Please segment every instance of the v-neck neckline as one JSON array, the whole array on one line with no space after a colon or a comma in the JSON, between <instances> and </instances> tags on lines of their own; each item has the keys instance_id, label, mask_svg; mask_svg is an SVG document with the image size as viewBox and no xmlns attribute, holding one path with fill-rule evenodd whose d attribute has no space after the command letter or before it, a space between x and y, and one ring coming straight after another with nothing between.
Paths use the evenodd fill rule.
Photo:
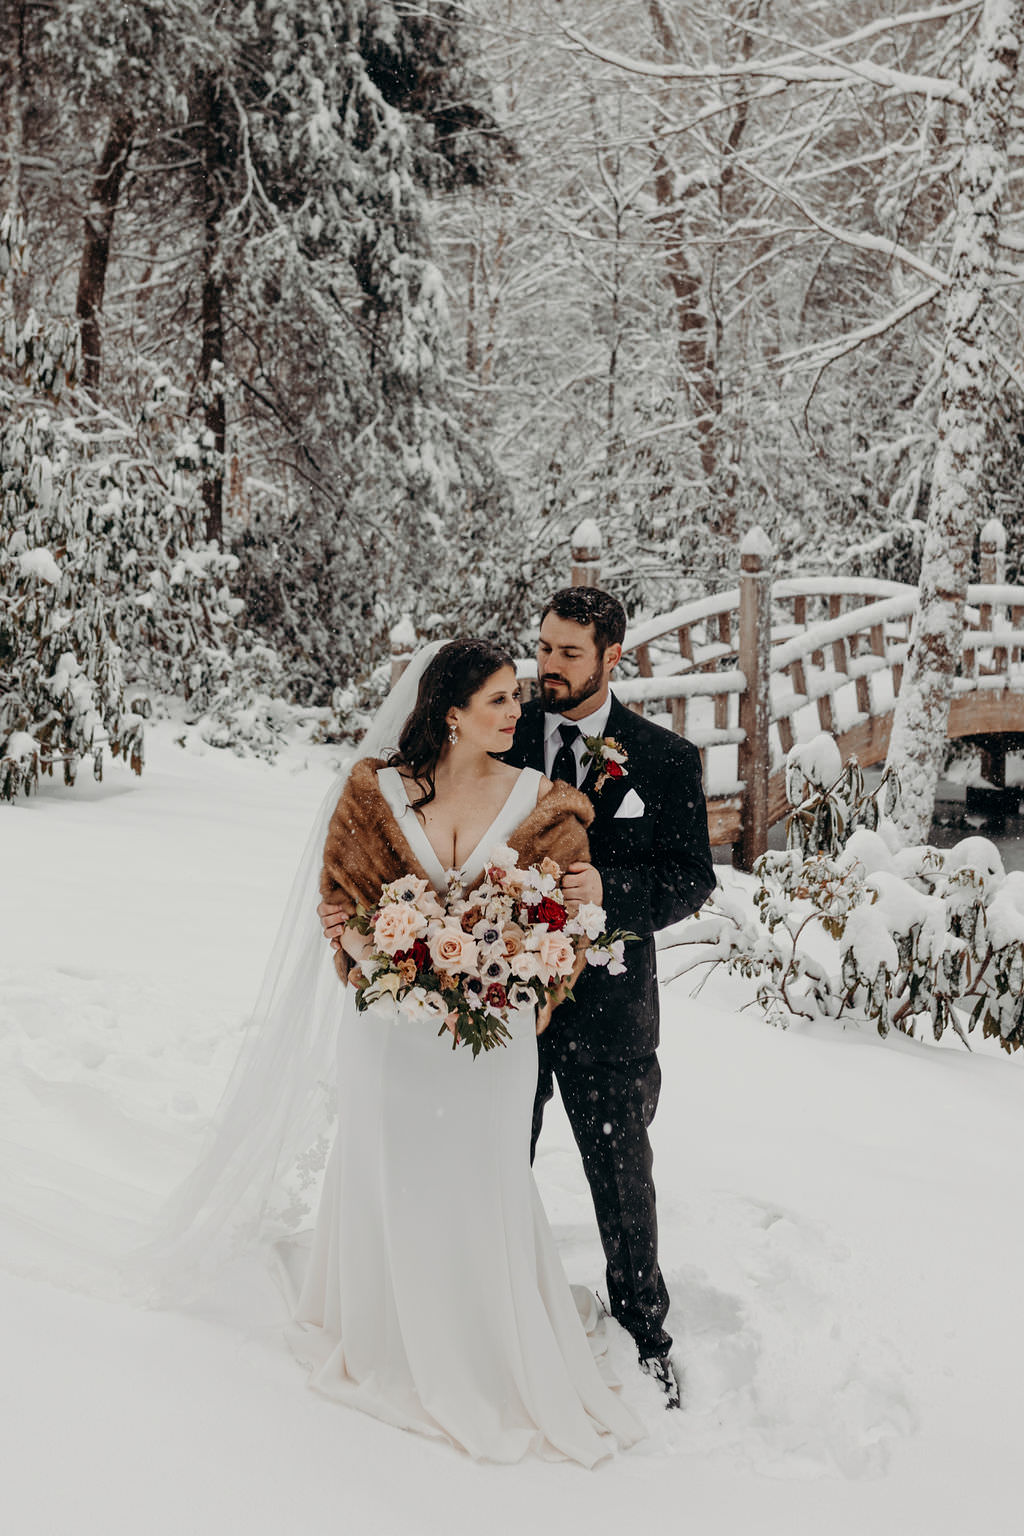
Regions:
<instances>
[{"instance_id":1,"label":"v-neck neckline","mask_svg":"<svg viewBox=\"0 0 1024 1536\"><path fill-rule=\"evenodd\" d=\"M421 860L426 868L428 860L423 855L429 855L429 862L433 863L437 876L437 887L439 891L444 889L452 866L445 866L431 842L424 826L409 801L407 780L396 767L390 770L396 775L405 804L413 819L405 831L407 841L412 828L421 840ZM505 813L513 797L519 790L524 774L531 770L522 768L494 817L468 856L454 871L461 876L470 868Z\"/></svg>"}]
</instances>

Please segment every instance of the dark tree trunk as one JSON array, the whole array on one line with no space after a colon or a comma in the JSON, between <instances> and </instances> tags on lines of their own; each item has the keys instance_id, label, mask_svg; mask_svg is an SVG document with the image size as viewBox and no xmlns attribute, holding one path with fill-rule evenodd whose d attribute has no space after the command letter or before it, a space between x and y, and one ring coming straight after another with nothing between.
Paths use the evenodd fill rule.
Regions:
<instances>
[{"instance_id":1,"label":"dark tree trunk","mask_svg":"<svg viewBox=\"0 0 1024 1536\"><path fill-rule=\"evenodd\" d=\"M84 221L84 243L80 267L76 306L82 343L83 383L87 389L95 390L100 382L102 363L102 345L101 322L112 232L124 175L131 152L134 121L129 113L117 117L112 124L94 180L90 205Z\"/></svg>"},{"instance_id":2,"label":"dark tree trunk","mask_svg":"<svg viewBox=\"0 0 1024 1536\"><path fill-rule=\"evenodd\" d=\"M223 308L223 292L219 274L219 222L207 217L204 230L202 308L202 346L200 362L200 377L203 389L204 424L216 458L204 478L203 492L206 509L206 533L210 540L223 540L224 467L226 444L226 406L223 381L224 339Z\"/></svg>"},{"instance_id":3,"label":"dark tree trunk","mask_svg":"<svg viewBox=\"0 0 1024 1536\"><path fill-rule=\"evenodd\" d=\"M727 192L735 171L734 159L746 131L749 111L745 97L737 100L730 129L723 143L717 185L717 224L706 213L692 212L678 199L675 172L664 152L660 152L654 169L654 192L660 210L656 221L662 234L665 267L674 302L680 369L695 422L696 442L714 521L709 524L711 531L731 544L737 536L728 454L722 438L723 393L720 354L721 324L715 309L713 280L693 253L695 228L721 238L728 227ZM666 60L677 63L683 58L677 18L660 0L648 0L648 14ZM757 17L763 0L732 0L726 10L740 17ZM735 46L739 58L745 62L752 54L753 34L743 33Z\"/></svg>"},{"instance_id":4,"label":"dark tree trunk","mask_svg":"<svg viewBox=\"0 0 1024 1536\"><path fill-rule=\"evenodd\" d=\"M199 379L207 446L214 454L203 481L207 538L222 542L227 414L224 387L224 294L221 260L221 220L223 209L222 180L225 169L225 136L221 130L222 103L214 82L207 81L200 92L201 130L200 153L205 196L202 257L201 340Z\"/></svg>"}]
</instances>

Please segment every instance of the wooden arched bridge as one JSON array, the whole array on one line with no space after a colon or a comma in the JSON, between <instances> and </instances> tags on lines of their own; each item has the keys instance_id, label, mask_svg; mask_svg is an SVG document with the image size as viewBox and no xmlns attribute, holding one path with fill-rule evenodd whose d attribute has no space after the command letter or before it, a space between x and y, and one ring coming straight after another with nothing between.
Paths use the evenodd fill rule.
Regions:
<instances>
[{"instance_id":1,"label":"wooden arched bridge","mask_svg":"<svg viewBox=\"0 0 1024 1536\"><path fill-rule=\"evenodd\" d=\"M784 759L792 746L825 730L834 736L844 761L855 755L863 768L885 761L918 596L916 586L865 577L797 577L774 580L771 541L755 528L742 543L739 586L688 602L628 630L623 653L635 659L637 675L618 678L615 695L636 712L667 716L672 728L695 743L701 753L712 845L732 847L734 863L748 870L767 846L768 830L788 813ZM1006 749L1024 746L1024 587L1005 584L1005 532L994 519L981 530L981 581L968 587L962 657L950 708L948 738L974 740L981 747L983 774L995 788L1004 787ZM600 585L600 534L589 520L573 535L572 585ZM404 620L393 633L392 677L401 674L418 640L411 621ZM533 659L516 664L527 693L536 675Z\"/></svg>"},{"instance_id":2,"label":"wooden arched bridge","mask_svg":"<svg viewBox=\"0 0 1024 1536\"><path fill-rule=\"evenodd\" d=\"M618 698L640 712L668 714L673 728L697 744L703 759L712 844L732 846L734 862L748 869L766 846L768 829L787 813L783 763L790 746L823 730L834 734L844 760L854 754L864 768L885 761L917 597L915 586L861 577L810 577L773 580L771 545L757 529L743 543L739 587L692 601L635 627L627 634L625 652L635 657L639 674L615 683ZM950 711L948 737L976 739L983 749L985 775L995 786L1004 783L1006 745L1024 745L1024 587L1005 585L1005 534L993 521L982 530L980 583L969 587L962 660ZM574 548L573 580L594 585L597 560Z\"/></svg>"}]
</instances>

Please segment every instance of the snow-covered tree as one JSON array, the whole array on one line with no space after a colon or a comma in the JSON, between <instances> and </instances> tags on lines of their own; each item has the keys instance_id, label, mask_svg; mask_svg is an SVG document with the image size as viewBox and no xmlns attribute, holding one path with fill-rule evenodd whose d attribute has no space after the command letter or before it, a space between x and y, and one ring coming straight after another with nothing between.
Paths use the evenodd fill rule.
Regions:
<instances>
[{"instance_id":1,"label":"snow-covered tree","mask_svg":"<svg viewBox=\"0 0 1024 1536\"><path fill-rule=\"evenodd\" d=\"M212 10L192 0L124 7L119 0L70 0L54 10L25 6L15 31L25 68L0 73L0 104L13 125L0 151L6 193L22 199L36 259L21 306L77 308L84 345L82 381L119 421L138 420L159 381L168 382L191 418L186 435L198 452L208 539L234 542L245 566L240 586L256 623L287 659L287 687L320 697L382 655L391 623L408 609L419 623L472 621L498 606L505 585L485 558L509 513L499 476L470 433L449 385L443 285L431 246L429 200L462 185L483 185L510 152L461 53L457 6L428 11L372 0L236 0Z\"/></svg>"},{"instance_id":2,"label":"snow-covered tree","mask_svg":"<svg viewBox=\"0 0 1024 1536\"><path fill-rule=\"evenodd\" d=\"M941 409L917 608L893 726L888 760L897 770L904 789L899 820L908 841L922 841L928 834L945 744L953 680L960 661L967 588L979 508L986 500L1000 344L993 316L1000 237L1000 218L1007 180L1010 113L1024 35L1024 0L986 0L969 86L970 106L965 135L947 302Z\"/></svg>"},{"instance_id":3,"label":"snow-covered tree","mask_svg":"<svg viewBox=\"0 0 1024 1536\"><path fill-rule=\"evenodd\" d=\"M240 399L244 434L274 444L288 466L284 500L264 499L239 545L245 596L289 655L297 687L319 693L383 657L391 625L406 611L420 624L463 625L498 605L503 582L484 557L507 521L508 508L493 469L470 437L449 386L448 316L443 281L431 248L429 197L458 185L486 182L505 143L470 95L473 83L461 58L454 10L432 16L389 5L295 1L287 7L250 7L259 62L242 96L248 141L238 174L259 190L238 220L248 232L229 263L234 339L228 360Z\"/></svg>"},{"instance_id":4,"label":"snow-covered tree","mask_svg":"<svg viewBox=\"0 0 1024 1536\"><path fill-rule=\"evenodd\" d=\"M447 274L470 375L466 390L520 501L524 565L533 547L556 548L584 512L602 523L608 577L633 600L660 601L721 579L735 558L735 533L756 520L771 528L784 563L818 561L919 515L927 495L937 382L935 343L964 92L958 62L972 23L971 7L958 4L893 14L866 0L826 29L817 0L734 0L728 7L687 9L653 0L616 6L528 1L509 10L475 7L480 66L491 71L500 118L516 133L520 155L499 200L464 199L443 210L442 233L452 252Z\"/></svg>"}]
</instances>

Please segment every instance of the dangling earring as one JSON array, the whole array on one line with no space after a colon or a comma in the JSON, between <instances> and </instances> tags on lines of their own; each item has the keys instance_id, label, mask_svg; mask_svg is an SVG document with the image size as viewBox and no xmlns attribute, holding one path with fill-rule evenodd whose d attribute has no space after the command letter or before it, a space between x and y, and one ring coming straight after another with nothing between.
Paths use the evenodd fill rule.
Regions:
<instances>
[{"instance_id":1,"label":"dangling earring","mask_svg":"<svg viewBox=\"0 0 1024 1536\"><path fill-rule=\"evenodd\" d=\"M453 724L449 726L448 735L449 744L454 747L459 740L457 726Z\"/></svg>"}]
</instances>

